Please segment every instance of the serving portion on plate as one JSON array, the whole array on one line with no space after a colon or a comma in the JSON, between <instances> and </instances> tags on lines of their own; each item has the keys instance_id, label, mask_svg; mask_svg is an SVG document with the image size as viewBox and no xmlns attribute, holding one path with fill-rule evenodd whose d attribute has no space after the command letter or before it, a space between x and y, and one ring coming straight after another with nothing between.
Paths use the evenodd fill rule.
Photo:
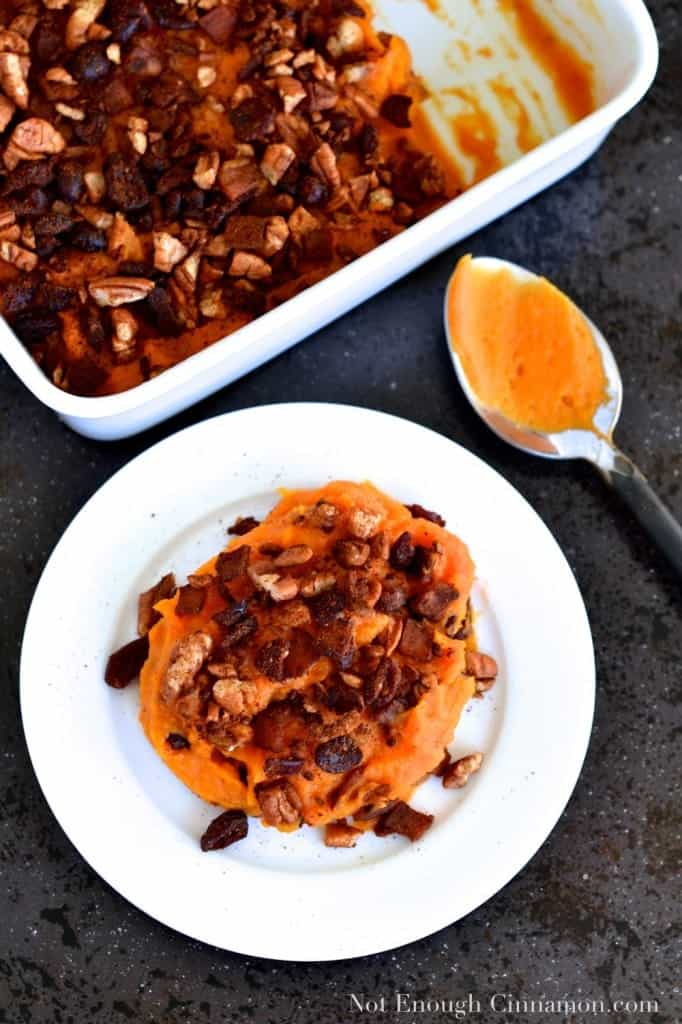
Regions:
<instances>
[{"instance_id":1,"label":"serving portion on plate","mask_svg":"<svg viewBox=\"0 0 682 1024\"><path fill-rule=\"evenodd\" d=\"M97 872L137 907L182 932L223 948L276 959L325 960L373 953L425 936L468 913L503 886L536 851L556 822L578 777L590 731L594 694L594 670L589 625L571 572L545 526L516 492L483 463L445 438L391 416L347 407L302 404L245 410L199 424L160 443L131 462L96 493L67 530L44 571L27 622L21 665L22 715L32 761L48 802L68 836ZM142 684L116 692L102 682L111 653L129 642L139 628L143 648ZM467 609L469 596L477 643L499 665L499 678L482 700L470 699L476 687ZM196 676L179 662L186 637L210 635L211 651L196 658ZM173 596L147 595L138 624L137 598L170 572L183 583ZM343 849L326 846L321 828L279 829L302 821L339 826L331 839L356 842ZM287 677L290 657L310 647L299 629L316 648L306 672ZM230 845L222 841L243 830L242 811L249 815L247 836ZM312 594L325 572L334 577L334 587ZM384 669L365 674L364 657L378 658ZM392 612L378 605L399 596L406 602ZM226 529L235 523L242 532L226 544ZM109 681L126 681L115 661ZM233 816L210 828L223 807ZM256 701L244 715L235 700ZM437 509L448 529L434 521L428 510ZM378 526L356 510L380 516ZM375 486L338 483L371 479Z\"/></svg>"},{"instance_id":2,"label":"serving portion on plate","mask_svg":"<svg viewBox=\"0 0 682 1024\"><path fill-rule=\"evenodd\" d=\"M305 824L325 827L326 846L351 848L370 826L378 835L401 834L413 841L422 837L434 819L406 804L418 783L437 773L447 788L461 788L482 764L479 751L451 763L447 748L467 701L490 688L498 671L494 659L475 651L470 596L474 567L465 545L447 530L441 516L418 505L407 507L370 486L336 481L315 490L287 492L261 524L251 517L238 520L230 530L239 535L229 547L192 574L179 590L169 573L138 599L138 638L111 655L105 675L107 683L121 689L141 670L141 720L148 738L168 767L201 798L226 810L213 821L200 841L204 851L225 848L248 834L247 814L259 816L264 824L288 831Z\"/></svg>"}]
</instances>

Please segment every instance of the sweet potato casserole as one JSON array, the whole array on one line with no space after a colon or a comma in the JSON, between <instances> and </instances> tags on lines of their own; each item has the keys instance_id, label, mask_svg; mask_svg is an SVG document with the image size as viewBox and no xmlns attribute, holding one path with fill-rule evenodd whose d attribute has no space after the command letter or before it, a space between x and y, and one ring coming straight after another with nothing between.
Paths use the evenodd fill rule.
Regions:
<instances>
[{"instance_id":1,"label":"sweet potato casserole","mask_svg":"<svg viewBox=\"0 0 682 1024\"><path fill-rule=\"evenodd\" d=\"M328 846L353 846L364 829L419 839L433 820L407 803L416 786L431 773L440 775L446 787L461 787L482 763L479 751L452 762L446 750L465 704L491 687L498 670L493 658L474 650L469 599L474 569L465 545L446 529L441 517L419 506L403 506L369 485L337 482L317 491L289 492L260 524L250 519L238 521L231 531L240 535L178 588L171 574L139 598L138 638L110 656L105 678L111 686L122 688L140 673L142 725L150 742L171 770L200 797L225 809L202 836L202 849L223 848L248 834L248 815L260 816L264 824L288 831L304 824L324 827Z\"/></svg>"},{"instance_id":2,"label":"sweet potato casserole","mask_svg":"<svg viewBox=\"0 0 682 1024\"><path fill-rule=\"evenodd\" d=\"M100 395L127 390L207 346L369 250L436 208L455 192L447 167L434 156L435 143L420 112L421 87L411 72L409 51L401 38L374 31L368 8L356 0L0 0L0 310L55 385L78 395Z\"/></svg>"}]
</instances>

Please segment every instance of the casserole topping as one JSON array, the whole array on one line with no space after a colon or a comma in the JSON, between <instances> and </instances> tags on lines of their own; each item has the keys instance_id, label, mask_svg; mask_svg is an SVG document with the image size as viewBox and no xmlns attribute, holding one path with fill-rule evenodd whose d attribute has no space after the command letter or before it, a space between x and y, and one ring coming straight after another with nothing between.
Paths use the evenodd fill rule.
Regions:
<instances>
[{"instance_id":1,"label":"casserole topping","mask_svg":"<svg viewBox=\"0 0 682 1024\"><path fill-rule=\"evenodd\" d=\"M444 528L441 517L418 506L405 507L369 486L338 482L317 491L288 493L263 522L242 533L177 591L169 575L140 598L140 650L129 654L130 644L112 656L105 679L113 686L124 686L141 666L141 722L151 743L170 768L199 796L226 809L204 836L204 849L215 849L245 835L243 815L259 815L264 824L290 830L302 824L327 826L325 841L330 846L353 846L362 829L420 839L433 819L407 805L415 788L428 774L439 774L445 788L459 788L481 767L482 755L474 752L452 763L444 752L464 706L478 691L478 673L488 689L498 670L493 659L474 650L468 599L474 570L465 546Z\"/></svg>"},{"instance_id":2,"label":"casserole topping","mask_svg":"<svg viewBox=\"0 0 682 1024\"><path fill-rule=\"evenodd\" d=\"M349 262L433 210L454 193L418 108L424 91L411 73L409 52L402 39L374 31L368 9L352 0L286 4L261 0L67 0L8 0L0 5L0 310L54 383L76 394L100 395L130 388L203 348Z\"/></svg>"}]
</instances>

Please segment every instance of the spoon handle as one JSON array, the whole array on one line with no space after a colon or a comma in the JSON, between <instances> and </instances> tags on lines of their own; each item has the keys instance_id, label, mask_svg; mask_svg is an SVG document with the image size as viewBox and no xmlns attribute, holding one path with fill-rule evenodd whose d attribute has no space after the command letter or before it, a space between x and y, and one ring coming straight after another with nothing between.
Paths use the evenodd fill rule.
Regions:
<instances>
[{"instance_id":1,"label":"spoon handle","mask_svg":"<svg viewBox=\"0 0 682 1024\"><path fill-rule=\"evenodd\" d=\"M646 478L632 461L616 447L603 441L596 463L602 474L629 507L641 525L668 559L682 579L682 526L655 493Z\"/></svg>"}]
</instances>

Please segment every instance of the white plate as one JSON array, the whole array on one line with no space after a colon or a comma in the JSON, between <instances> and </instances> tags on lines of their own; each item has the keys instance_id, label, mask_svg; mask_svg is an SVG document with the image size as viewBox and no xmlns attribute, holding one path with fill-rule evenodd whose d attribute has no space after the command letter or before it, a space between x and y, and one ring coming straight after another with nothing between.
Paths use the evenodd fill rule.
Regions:
<instances>
[{"instance_id":1,"label":"white plate","mask_svg":"<svg viewBox=\"0 0 682 1024\"><path fill-rule=\"evenodd\" d=\"M26 736L36 774L56 818L85 859L111 886L152 917L194 938L246 955L316 962L373 953L423 937L469 913L508 882L537 850L556 822L577 780L589 738L594 704L594 663L589 625L576 583L556 543L537 515L509 484L477 458L443 437L411 423L368 410L333 405L293 404L250 409L215 418L172 436L136 458L105 484L79 513L55 549L39 583L26 625L21 666L21 705ZM137 687L115 693L102 682L107 654L134 635L136 595L168 569L182 576L225 544L225 528L239 514L263 514L277 501L277 487L312 487L335 478L369 479L392 495L437 509L470 547L479 574L474 596L481 648L496 655L502 672L492 692L465 711L451 749L457 756L478 748L485 752L484 767L461 792L445 791L435 779L419 788L412 804L436 814L436 822L420 843L366 835L354 850L328 850L315 829L284 836L251 820L248 840L219 853L201 854L197 839L216 812L184 789L147 744L137 720Z\"/></svg>"}]
</instances>

